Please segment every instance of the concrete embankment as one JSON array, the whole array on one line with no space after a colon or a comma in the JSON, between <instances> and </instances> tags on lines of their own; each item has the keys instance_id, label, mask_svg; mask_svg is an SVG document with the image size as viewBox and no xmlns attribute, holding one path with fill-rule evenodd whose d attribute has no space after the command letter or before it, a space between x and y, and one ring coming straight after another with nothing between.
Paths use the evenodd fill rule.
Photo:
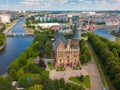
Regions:
<instances>
[{"instance_id":1,"label":"concrete embankment","mask_svg":"<svg viewBox=\"0 0 120 90\"><path fill-rule=\"evenodd\" d=\"M0 51L3 50L6 45L6 39L5 39L4 43L1 47L0 45Z\"/></svg>"},{"instance_id":2,"label":"concrete embankment","mask_svg":"<svg viewBox=\"0 0 120 90\"><path fill-rule=\"evenodd\" d=\"M23 24L23 26L24 30L28 33L33 33L33 30L29 29L26 25L27 24Z\"/></svg>"},{"instance_id":3,"label":"concrete embankment","mask_svg":"<svg viewBox=\"0 0 120 90\"><path fill-rule=\"evenodd\" d=\"M13 23L11 26L6 28L6 31L5 29L3 33L8 33L12 28L19 20L20 19L17 20L14 22Z\"/></svg>"},{"instance_id":4,"label":"concrete embankment","mask_svg":"<svg viewBox=\"0 0 120 90\"><path fill-rule=\"evenodd\" d=\"M112 29L113 30L117 28L117 25L109 25L111 26L103 25L96 25L95 29L105 28L106 29Z\"/></svg>"},{"instance_id":5,"label":"concrete embankment","mask_svg":"<svg viewBox=\"0 0 120 90\"><path fill-rule=\"evenodd\" d=\"M11 26L6 28L3 33L8 33L12 28L19 20L16 20ZM6 39L5 39L4 43L1 47L0 45L0 51L3 50L6 44Z\"/></svg>"}]
</instances>

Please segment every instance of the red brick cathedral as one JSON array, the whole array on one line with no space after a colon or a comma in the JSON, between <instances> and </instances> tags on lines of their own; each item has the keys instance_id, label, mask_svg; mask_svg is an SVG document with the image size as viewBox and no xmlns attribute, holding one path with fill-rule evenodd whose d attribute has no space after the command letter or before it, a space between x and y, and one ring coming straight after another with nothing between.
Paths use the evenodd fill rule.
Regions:
<instances>
[{"instance_id":1,"label":"red brick cathedral","mask_svg":"<svg viewBox=\"0 0 120 90\"><path fill-rule=\"evenodd\" d=\"M55 37L55 41L53 43L53 56L55 60L54 62L54 66L57 67L64 67L68 66L72 67L75 66L80 65L79 55L80 53L79 43L80 37L78 30L76 30L78 29L74 30L72 37L70 41L67 41L63 35L60 31L57 31Z\"/></svg>"}]
</instances>

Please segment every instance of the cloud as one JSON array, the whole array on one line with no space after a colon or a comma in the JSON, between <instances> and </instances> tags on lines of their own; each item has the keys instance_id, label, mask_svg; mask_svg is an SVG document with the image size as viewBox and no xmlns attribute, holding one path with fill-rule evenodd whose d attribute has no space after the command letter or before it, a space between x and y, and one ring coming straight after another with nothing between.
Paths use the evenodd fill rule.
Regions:
<instances>
[{"instance_id":1,"label":"cloud","mask_svg":"<svg viewBox=\"0 0 120 90\"><path fill-rule=\"evenodd\" d=\"M118 9L120 9L119 4L120 6L120 0L18 0L17 3L12 2L13 1L15 0L11 0L12 5L13 5L13 7L9 7L9 8L6 7L5 9L9 9L13 8L18 9L23 9L28 10L26 9L33 10L113 10L117 8ZM0 5L1 8L0 9L2 9L5 7L1 7L5 5L1 4ZM6 4L9 4L10 6L10 1ZM9 0L5 0L7 1Z\"/></svg>"},{"instance_id":2,"label":"cloud","mask_svg":"<svg viewBox=\"0 0 120 90\"><path fill-rule=\"evenodd\" d=\"M70 4L75 4L77 5L80 4L78 5L83 4L87 4L85 5L90 4L94 4L92 5L97 4L101 4L99 5L106 4L115 4L119 2L119 0L23 0L19 3L22 5L36 5L34 4L38 5L36 4L42 5L40 4L45 4L54 5L52 4L59 5L66 5L66 6Z\"/></svg>"},{"instance_id":3,"label":"cloud","mask_svg":"<svg viewBox=\"0 0 120 90\"><path fill-rule=\"evenodd\" d=\"M39 4L39 0L24 0L20 2L20 5L32 5Z\"/></svg>"}]
</instances>

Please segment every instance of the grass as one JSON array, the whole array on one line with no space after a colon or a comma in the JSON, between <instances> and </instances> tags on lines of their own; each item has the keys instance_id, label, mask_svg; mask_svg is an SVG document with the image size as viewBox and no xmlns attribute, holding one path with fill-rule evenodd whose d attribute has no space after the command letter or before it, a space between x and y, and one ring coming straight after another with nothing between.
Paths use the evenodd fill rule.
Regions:
<instances>
[{"instance_id":1,"label":"grass","mask_svg":"<svg viewBox=\"0 0 120 90\"><path fill-rule=\"evenodd\" d=\"M11 23L7 23L6 26L7 27L9 27L13 25Z\"/></svg>"},{"instance_id":2,"label":"grass","mask_svg":"<svg viewBox=\"0 0 120 90\"><path fill-rule=\"evenodd\" d=\"M55 70L57 71L63 71L67 70L63 67L60 67Z\"/></svg>"},{"instance_id":3,"label":"grass","mask_svg":"<svg viewBox=\"0 0 120 90\"><path fill-rule=\"evenodd\" d=\"M120 43L120 38L116 38L116 42L119 43Z\"/></svg>"},{"instance_id":4,"label":"grass","mask_svg":"<svg viewBox=\"0 0 120 90\"><path fill-rule=\"evenodd\" d=\"M79 84L88 88L91 88L90 80L89 76L84 76L84 81L82 83L79 79L79 76L75 77L72 77L68 79Z\"/></svg>"},{"instance_id":5,"label":"grass","mask_svg":"<svg viewBox=\"0 0 120 90\"><path fill-rule=\"evenodd\" d=\"M74 65L73 70L80 70L83 69L79 66L75 66Z\"/></svg>"},{"instance_id":6,"label":"grass","mask_svg":"<svg viewBox=\"0 0 120 90\"><path fill-rule=\"evenodd\" d=\"M99 58L95 53L93 49L89 43L90 42L87 42L90 49L94 58L96 63L98 67L98 69L100 73L102 82L105 87L107 85L109 88L109 90L116 90L113 86L110 80L106 74L105 76L105 72L104 67L100 61Z\"/></svg>"},{"instance_id":7,"label":"grass","mask_svg":"<svg viewBox=\"0 0 120 90\"><path fill-rule=\"evenodd\" d=\"M47 64L50 70L53 70L53 63L49 62Z\"/></svg>"},{"instance_id":8,"label":"grass","mask_svg":"<svg viewBox=\"0 0 120 90\"><path fill-rule=\"evenodd\" d=\"M51 70L55 69L52 62L48 62L47 64L50 70ZM60 67L55 70L57 71L65 71L65 68L64 67Z\"/></svg>"}]
</instances>

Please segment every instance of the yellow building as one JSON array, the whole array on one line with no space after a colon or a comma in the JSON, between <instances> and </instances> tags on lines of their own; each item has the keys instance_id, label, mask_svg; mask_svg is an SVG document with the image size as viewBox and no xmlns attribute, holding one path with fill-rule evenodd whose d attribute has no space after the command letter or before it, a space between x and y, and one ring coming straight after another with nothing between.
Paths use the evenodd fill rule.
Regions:
<instances>
[{"instance_id":1,"label":"yellow building","mask_svg":"<svg viewBox=\"0 0 120 90\"><path fill-rule=\"evenodd\" d=\"M78 30L75 30L73 33L71 40L68 42L60 31L57 31L55 37L55 41L53 43L53 55L55 60L54 62L54 66L57 67L64 67L69 66L71 67L80 65L79 55L80 53L79 42L80 36Z\"/></svg>"}]
</instances>

